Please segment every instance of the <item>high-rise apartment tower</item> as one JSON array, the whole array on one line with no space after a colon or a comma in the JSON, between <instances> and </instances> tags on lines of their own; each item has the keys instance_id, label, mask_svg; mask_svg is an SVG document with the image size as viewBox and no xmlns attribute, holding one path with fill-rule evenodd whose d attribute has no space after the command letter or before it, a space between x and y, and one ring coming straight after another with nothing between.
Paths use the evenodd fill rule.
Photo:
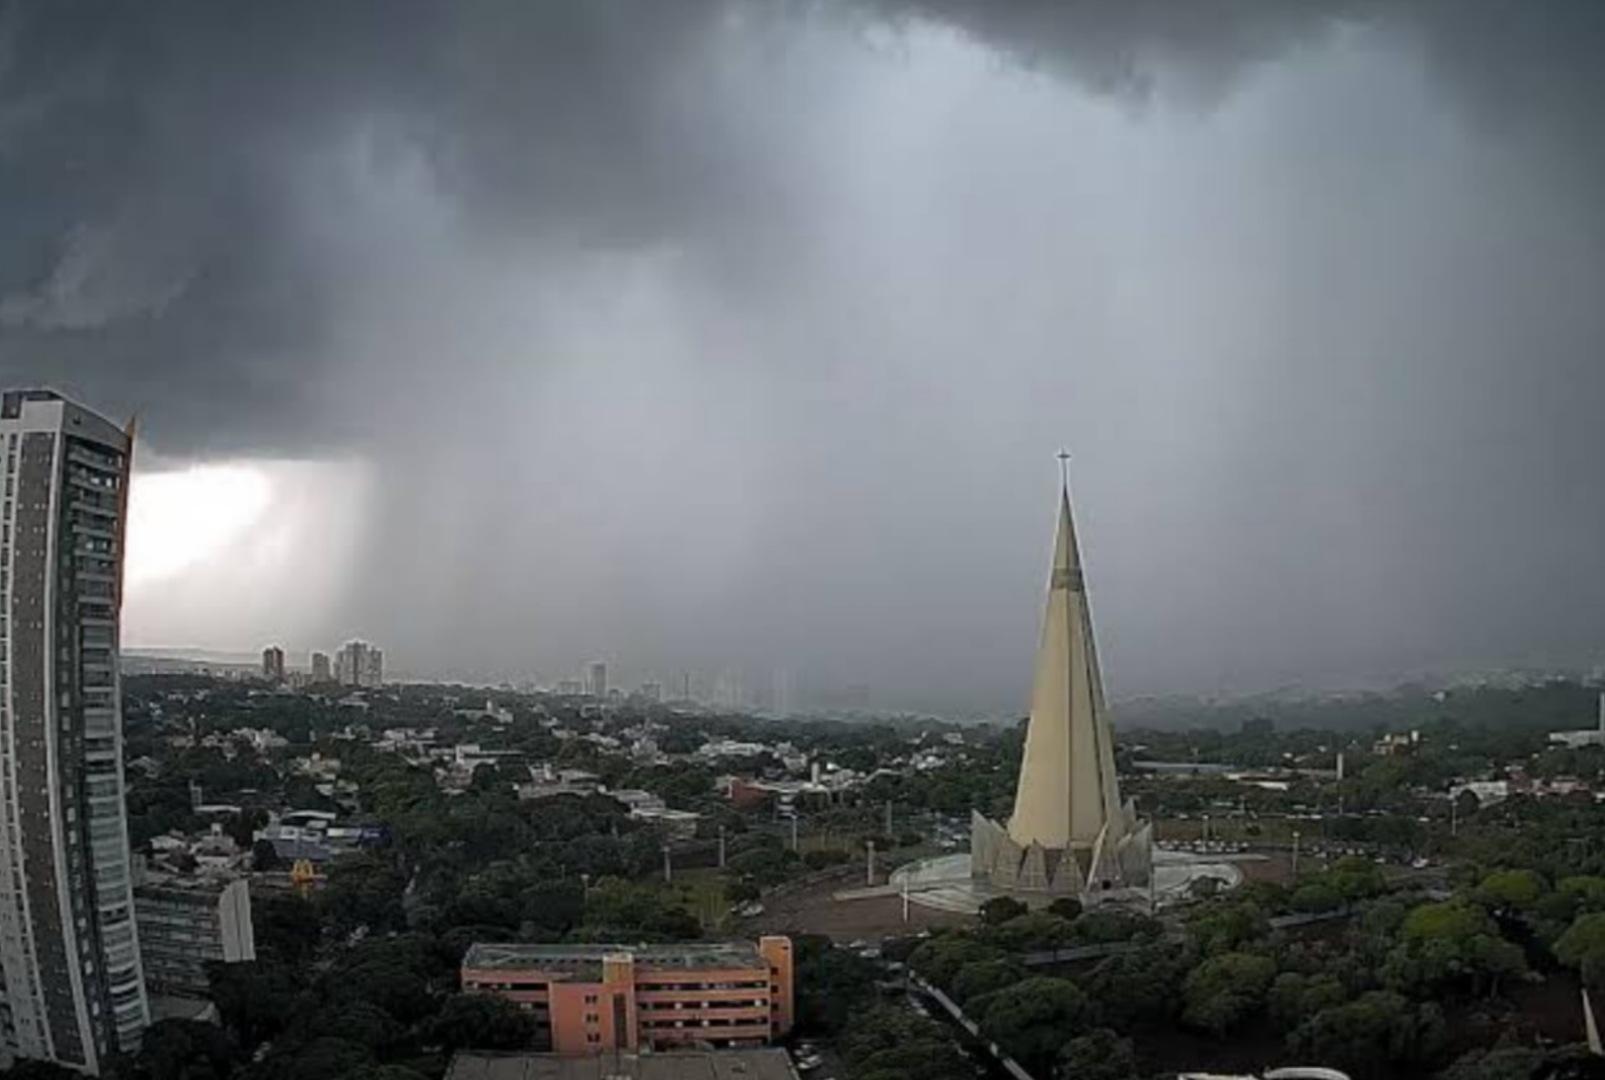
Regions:
<instances>
[{"instance_id":1,"label":"high-rise apartment tower","mask_svg":"<svg viewBox=\"0 0 1605 1080\"><path fill-rule=\"evenodd\" d=\"M112 1052L133 1050L149 1017L134 914L125 803L119 682L119 618L124 530L132 434L51 392L29 390L0 394L0 450L5 462L4 497L0 509L0 981L0 1055L51 1060L95 1075Z\"/></svg>"}]
</instances>

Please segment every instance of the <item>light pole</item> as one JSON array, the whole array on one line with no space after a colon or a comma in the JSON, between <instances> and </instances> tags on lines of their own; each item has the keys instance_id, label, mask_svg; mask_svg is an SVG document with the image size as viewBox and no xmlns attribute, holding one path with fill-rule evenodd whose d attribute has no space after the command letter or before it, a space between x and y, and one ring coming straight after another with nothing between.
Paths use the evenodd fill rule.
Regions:
<instances>
[{"instance_id":1,"label":"light pole","mask_svg":"<svg viewBox=\"0 0 1605 1080\"><path fill-rule=\"evenodd\" d=\"M1299 849L1301 833L1297 830L1293 830L1292 835L1291 873L1292 881L1296 886L1298 875Z\"/></svg>"}]
</instances>

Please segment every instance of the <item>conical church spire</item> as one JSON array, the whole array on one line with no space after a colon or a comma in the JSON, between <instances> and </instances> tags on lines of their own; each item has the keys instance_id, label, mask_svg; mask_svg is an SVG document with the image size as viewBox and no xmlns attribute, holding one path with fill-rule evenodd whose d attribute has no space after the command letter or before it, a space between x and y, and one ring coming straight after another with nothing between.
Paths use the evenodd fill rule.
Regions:
<instances>
[{"instance_id":1,"label":"conical church spire","mask_svg":"<svg viewBox=\"0 0 1605 1080\"><path fill-rule=\"evenodd\" d=\"M1008 827L1009 838L1023 847L1034 843L1048 849L1071 848L1090 851L1102 835L1112 850L1125 831L1114 765L1112 735L1104 711L1104 700L1083 573L1066 480L1062 481L1047 601L1036 659L1029 724L1015 808Z\"/></svg>"},{"instance_id":2,"label":"conical church spire","mask_svg":"<svg viewBox=\"0 0 1605 1080\"><path fill-rule=\"evenodd\" d=\"M972 813L971 874L990 888L1008 893L1076 895L1091 903L1150 885L1152 881L1152 826L1137 820L1134 805L1121 803L1084 574L1071 509L1065 465L1068 455L1061 454L1061 491L1045 608L1035 664L1029 720L1013 814L1005 827L977 812Z\"/></svg>"}]
</instances>

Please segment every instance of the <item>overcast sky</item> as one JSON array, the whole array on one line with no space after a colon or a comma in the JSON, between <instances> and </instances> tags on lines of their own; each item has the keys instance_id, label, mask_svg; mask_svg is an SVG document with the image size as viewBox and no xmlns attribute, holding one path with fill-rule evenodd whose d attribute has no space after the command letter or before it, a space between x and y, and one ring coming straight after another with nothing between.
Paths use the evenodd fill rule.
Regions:
<instances>
[{"instance_id":1,"label":"overcast sky","mask_svg":"<svg viewBox=\"0 0 1605 1080\"><path fill-rule=\"evenodd\" d=\"M122 4L0 1L0 382L47 382L112 415L142 417L124 644L308 650L362 634L415 675L563 678L594 656L631 678L788 667L802 688L866 685L878 704L1015 709L1025 701L1055 516L1056 450L1065 445L1110 694L1371 685L1414 672L1539 662L1592 665L1605 654L1605 5L1590 0L1359 0L1289 4L1255 0L650 0Z\"/></svg>"}]
</instances>

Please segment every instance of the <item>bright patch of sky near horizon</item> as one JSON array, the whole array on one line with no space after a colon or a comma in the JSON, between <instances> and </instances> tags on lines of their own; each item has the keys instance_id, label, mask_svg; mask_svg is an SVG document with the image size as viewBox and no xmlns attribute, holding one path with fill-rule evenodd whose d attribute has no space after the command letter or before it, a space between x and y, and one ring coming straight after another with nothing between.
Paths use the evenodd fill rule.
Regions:
<instances>
[{"instance_id":1,"label":"bright patch of sky near horizon","mask_svg":"<svg viewBox=\"0 0 1605 1080\"><path fill-rule=\"evenodd\" d=\"M287 634L306 647L329 651L356 632L326 642L321 636L326 620L336 618L342 576L351 572L370 480L367 469L359 463L246 460L178 465L169 462L147 463L140 453L130 490L123 629L123 647L196 647L249 653Z\"/></svg>"}]
</instances>

